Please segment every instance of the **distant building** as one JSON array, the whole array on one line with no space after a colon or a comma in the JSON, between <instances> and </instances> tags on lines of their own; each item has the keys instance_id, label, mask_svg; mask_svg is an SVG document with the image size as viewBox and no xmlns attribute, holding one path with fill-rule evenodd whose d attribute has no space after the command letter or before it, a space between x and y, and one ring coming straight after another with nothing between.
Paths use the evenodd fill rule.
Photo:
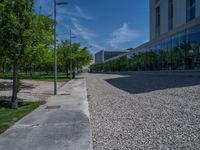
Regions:
<instances>
[{"instance_id":1,"label":"distant building","mask_svg":"<svg viewBox=\"0 0 200 150\"><path fill-rule=\"evenodd\" d=\"M134 49L134 51L142 53L151 51L157 55L156 62L158 64L162 64L164 68L173 69L200 69L200 0L150 0L150 41L139 46Z\"/></svg>"},{"instance_id":2,"label":"distant building","mask_svg":"<svg viewBox=\"0 0 200 150\"><path fill-rule=\"evenodd\" d=\"M123 57L129 58L128 57L128 53L126 52L124 53L123 53L119 55L115 56L104 61L104 63L105 63L115 60L119 59Z\"/></svg>"},{"instance_id":3,"label":"distant building","mask_svg":"<svg viewBox=\"0 0 200 150\"><path fill-rule=\"evenodd\" d=\"M108 60L114 57L118 56L122 54L125 54L127 52L125 51L114 51L102 50L98 52L95 54L95 64L99 64L103 63Z\"/></svg>"}]
</instances>

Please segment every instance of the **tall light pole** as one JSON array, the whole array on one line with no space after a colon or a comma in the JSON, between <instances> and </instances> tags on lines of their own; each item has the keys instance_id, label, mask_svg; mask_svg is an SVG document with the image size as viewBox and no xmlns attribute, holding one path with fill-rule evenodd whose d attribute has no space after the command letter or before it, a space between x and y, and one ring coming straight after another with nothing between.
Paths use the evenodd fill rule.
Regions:
<instances>
[{"instance_id":1,"label":"tall light pole","mask_svg":"<svg viewBox=\"0 0 200 150\"><path fill-rule=\"evenodd\" d=\"M57 57L56 55L57 41L56 35L57 29L56 30L57 25L57 5L65 5L68 3L66 2L61 2L57 3L56 0L54 0L54 18L55 22L54 29L54 95L58 94L57 93Z\"/></svg>"},{"instance_id":2,"label":"tall light pole","mask_svg":"<svg viewBox=\"0 0 200 150\"><path fill-rule=\"evenodd\" d=\"M56 49L57 43L56 45L57 41L55 40L57 40L56 35L56 30L57 32L56 27L57 27L56 24L57 24L56 19L57 15L56 17L57 13L56 6L56 0L54 0L54 18L55 22L54 29L54 95L58 94L57 93L57 60L56 53Z\"/></svg>"},{"instance_id":3,"label":"tall light pole","mask_svg":"<svg viewBox=\"0 0 200 150\"><path fill-rule=\"evenodd\" d=\"M72 79L72 54L71 41L72 37L71 28L70 31L70 79Z\"/></svg>"},{"instance_id":4,"label":"tall light pole","mask_svg":"<svg viewBox=\"0 0 200 150\"><path fill-rule=\"evenodd\" d=\"M77 38L74 36L72 36L72 33L70 28L70 77L72 80L72 71L73 73L72 68L73 70L72 61L72 38Z\"/></svg>"}]
</instances>

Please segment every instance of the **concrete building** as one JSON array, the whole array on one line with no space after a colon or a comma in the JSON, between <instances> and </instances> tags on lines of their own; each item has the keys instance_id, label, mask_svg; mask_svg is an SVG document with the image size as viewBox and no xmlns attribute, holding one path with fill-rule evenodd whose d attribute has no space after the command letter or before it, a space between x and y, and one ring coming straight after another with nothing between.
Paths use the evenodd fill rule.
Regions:
<instances>
[{"instance_id":1,"label":"concrete building","mask_svg":"<svg viewBox=\"0 0 200 150\"><path fill-rule=\"evenodd\" d=\"M152 40L159 37L165 33L169 32L178 28L179 28L184 25L186 26L190 21L195 19L196 18L200 17L200 1L198 0L154 0L150 0L150 40Z\"/></svg>"},{"instance_id":2,"label":"concrete building","mask_svg":"<svg viewBox=\"0 0 200 150\"><path fill-rule=\"evenodd\" d=\"M102 50L98 52L95 54L95 64L101 64L110 59L119 55L126 53L126 51L112 51L106 50Z\"/></svg>"},{"instance_id":3,"label":"concrete building","mask_svg":"<svg viewBox=\"0 0 200 150\"><path fill-rule=\"evenodd\" d=\"M123 53L116 56L110 58L104 61L104 63L106 63L114 60L119 59L123 57L129 58L128 57L128 52L124 53Z\"/></svg>"},{"instance_id":4,"label":"concrete building","mask_svg":"<svg viewBox=\"0 0 200 150\"><path fill-rule=\"evenodd\" d=\"M150 41L139 46L135 48L135 51L138 51L142 53L146 52L151 51L158 55L165 52L166 58L160 57L157 58L157 63L165 63L164 68L171 69L200 69L200 0L150 0ZM162 61L165 59L165 62Z\"/></svg>"}]
</instances>

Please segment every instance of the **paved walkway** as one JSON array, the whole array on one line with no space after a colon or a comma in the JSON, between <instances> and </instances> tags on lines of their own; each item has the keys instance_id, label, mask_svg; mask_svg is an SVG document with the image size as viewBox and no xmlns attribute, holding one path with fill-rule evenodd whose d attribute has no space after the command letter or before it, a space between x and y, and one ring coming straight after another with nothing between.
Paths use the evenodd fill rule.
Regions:
<instances>
[{"instance_id":1,"label":"paved walkway","mask_svg":"<svg viewBox=\"0 0 200 150\"><path fill-rule=\"evenodd\" d=\"M21 80L22 83L20 91L18 94L18 98L25 100L33 101L37 101L39 100L44 101L48 99L49 97L53 95L53 90L54 84L52 81L48 81L30 80ZM12 80L10 80L0 79L0 100L9 99L11 99L12 93ZM64 85L66 83L64 82L58 82L57 85L58 89Z\"/></svg>"},{"instance_id":2,"label":"paved walkway","mask_svg":"<svg viewBox=\"0 0 200 150\"><path fill-rule=\"evenodd\" d=\"M91 150L92 148L90 126L86 87L86 83L85 79L78 78L69 82L60 89L57 96L53 96L48 99L46 104L40 107L30 114L25 117L4 133L0 137L0 150Z\"/></svg>"}]
</instances>

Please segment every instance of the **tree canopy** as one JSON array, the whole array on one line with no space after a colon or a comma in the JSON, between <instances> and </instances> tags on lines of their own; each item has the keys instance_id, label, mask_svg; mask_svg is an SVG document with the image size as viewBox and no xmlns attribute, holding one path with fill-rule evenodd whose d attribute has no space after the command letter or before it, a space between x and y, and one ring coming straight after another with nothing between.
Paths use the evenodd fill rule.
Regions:
<instances>
[{"instance_id":1,"label":"tree canopy","mask_svg":"<svg viewBox=\"0 0 200 150\"><path fill-rule=\"evenodd\" d=\"M51 19L51 16L47 16L39 14L34 14L34 0L4 0L0 2L0 70L3 72L13 72L13 83L12 106L13 108L17 108L17 91L18 72L30 72L30 75L35 72L47 72L45 73L53 72L53 61L54 55L52 46L55 41L53 40L55 20ZM89 51L86 47L82 49L80 43L73 43L72 45L67 41L62 41L59 45L57 50L58 60L58 69L60 72L64 72L68 73L70 69L70 63L72 63L73 70L79 71L83 66L89 64L91 59Z\"/></svg>"},{"instance_id":2,"label":"tree canopy","mask_svg":"<svg viewBox=\"0 0 200 150\"><path fill-rule=\"evenodd\" d=\"M59 69L64 71L68 74L70 70L70 63L72 63L72 70L77 72L81 70L83 66L84 66L88 65L91 61L92 58L90 53L87 47L81 48L81 47L80 43L74 43L70 45L70 42L68 41L62 41L60 45L58 47L57 51L58 61Z\"/></svg>"}]
</instances>

